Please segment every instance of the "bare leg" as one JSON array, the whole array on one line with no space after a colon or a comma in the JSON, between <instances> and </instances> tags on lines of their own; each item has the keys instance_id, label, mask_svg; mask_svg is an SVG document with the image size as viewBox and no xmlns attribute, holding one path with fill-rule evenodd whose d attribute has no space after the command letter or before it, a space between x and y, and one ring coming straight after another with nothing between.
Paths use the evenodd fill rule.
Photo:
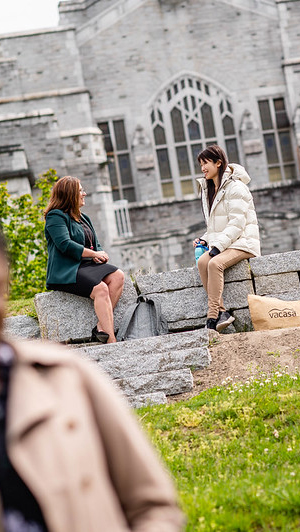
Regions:
<instances>
[{"instance_id":1,"label":"bare leg","mask_svg":"<svg viewBox=\"0 0 300 532\"><path fill-rule=\"evenodd\" d=\"M99 331L101 330L106 332L110 335L107 343L115 343L116 341L114 332L113 309L112 303L110 297L108 286L103 281L95 286L92 291L90 296L94 303L95 312L97 316L98 320L97 327Z\"/></svg>"},{"instance_id":2,"label":"bare leg","mask_svg":"<svg viewBox=\"0 0 300 532\"><path fill-rule=\"evenodd\" d=\"M118 270L106 276L103 280L103 282L107 285L112 306L113 310L119 300L123 290L124 282L124 273L119 268Z\"/></svg>"}]
</instances>

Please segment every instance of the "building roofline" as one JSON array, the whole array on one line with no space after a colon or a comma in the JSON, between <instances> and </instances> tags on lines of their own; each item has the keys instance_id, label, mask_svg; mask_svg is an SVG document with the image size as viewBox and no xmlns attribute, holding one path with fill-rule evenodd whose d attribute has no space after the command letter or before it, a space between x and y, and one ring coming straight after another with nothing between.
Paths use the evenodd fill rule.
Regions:
<instances>
[{"instance_id":1,"label":"building roofline","mask_svg":"<svg viewBox=\"0 0 300 532\"><path fill-rule=\"evenodd\" d=\"M49 28L35 29L18 32L8 33L4 34L0 34L0 40L18 38L36 36L41 34L54 33L64 32L71 31L75 31L75 26L71 25L67 25L69 26L58 26Z\"/></svg>"}]
</instances>

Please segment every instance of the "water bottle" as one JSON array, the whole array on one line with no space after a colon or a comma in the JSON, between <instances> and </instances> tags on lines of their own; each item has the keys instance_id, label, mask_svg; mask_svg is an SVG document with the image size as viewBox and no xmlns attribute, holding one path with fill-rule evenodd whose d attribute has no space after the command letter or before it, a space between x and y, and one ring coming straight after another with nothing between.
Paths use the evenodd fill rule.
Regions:
<instances>
[{"instance_id":1,"label":"water bottle","mask_svg":"<svg viewBox=\"0 0 300 532\"><path fill-rule=\"evenodd\" d=\"M208 247L202 244L199 243L201 242L198 242L195 248L195 257L196 265L197 265L198 260L201 255L209 249Z\"/></svg>"}]
</instances>

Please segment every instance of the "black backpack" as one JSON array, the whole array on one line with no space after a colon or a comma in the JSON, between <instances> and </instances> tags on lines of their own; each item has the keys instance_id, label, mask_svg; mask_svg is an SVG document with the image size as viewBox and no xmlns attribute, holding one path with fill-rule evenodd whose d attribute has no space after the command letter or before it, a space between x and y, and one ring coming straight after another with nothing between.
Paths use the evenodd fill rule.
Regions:
<instances>
[{"instance_id":1,"label":"black backpack","mask_svg":"<svg viewBox=\"0 0 300 532\"><path fill-rule=\"evenodd\" d=\"M148 298L142 295L140 295L135 303L129 306L123 317L116 337L118 341L123 341L128 339L147 338L145 337L157 336L168 333L168 326L167 321L161 313L161 306L159 301Z\"/></svg>"}]
</instances>

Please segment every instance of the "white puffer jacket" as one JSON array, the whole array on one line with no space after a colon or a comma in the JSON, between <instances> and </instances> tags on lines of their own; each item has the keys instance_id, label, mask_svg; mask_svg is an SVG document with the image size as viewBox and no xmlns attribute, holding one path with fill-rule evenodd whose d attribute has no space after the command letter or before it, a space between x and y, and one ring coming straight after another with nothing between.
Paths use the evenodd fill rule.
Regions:
<instances>
[{"instance_id":1,"label":"white puffer jacket","mask_svg":"<svg viewBox=\"0 0 300 532\"><path fill-rule=\"evenodd\" d=\"M247 186L250 181L250 177L244 168L238 164L229 164L224 173L220 187L214 199L210 214L209 210L207 192L207 182L205 178L201 178L197 179L199 190L199 194L202 200L204 214L207 226L207 231L201 238L207 242L210 248L215 247L221 252L228 248L232 248L242 250L251 253L256 256L260 255L260 244L258 223L252 196Z\"/></svg>"}]
</instances>

